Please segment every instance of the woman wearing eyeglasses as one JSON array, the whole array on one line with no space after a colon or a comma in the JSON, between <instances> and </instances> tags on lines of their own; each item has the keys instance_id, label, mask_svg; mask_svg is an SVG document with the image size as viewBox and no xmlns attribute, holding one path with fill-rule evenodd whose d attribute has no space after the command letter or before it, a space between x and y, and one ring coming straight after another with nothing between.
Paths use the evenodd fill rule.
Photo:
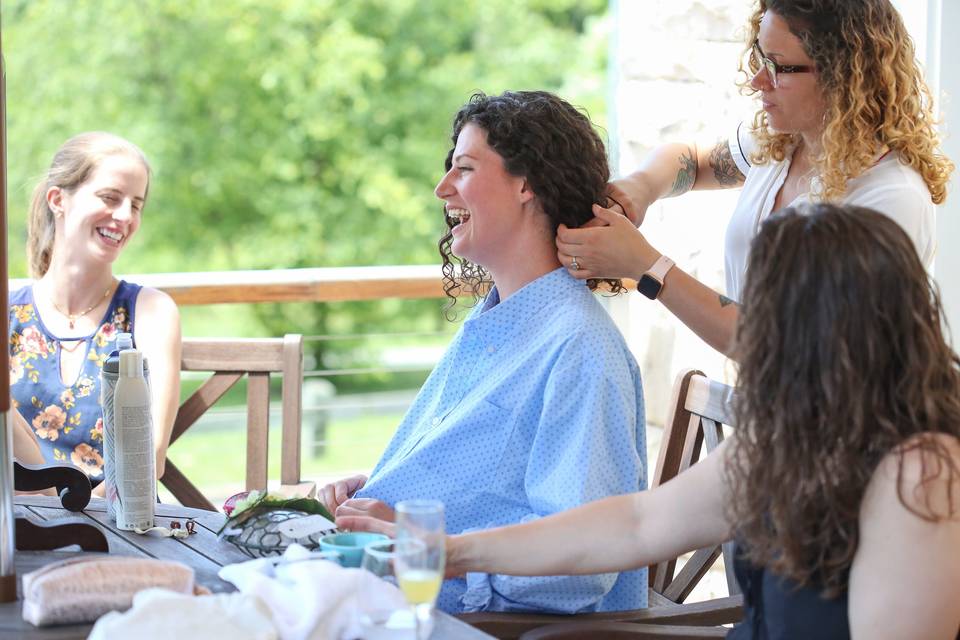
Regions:
<instances>
[{"instance_id":1,"label":"woman wearing eyeglasses","mask_svg":"<svg viewBox=\"0 0 960 640\"><path fill-rule=\"evenodd\" d=\"M760 0L749 22L744 89L760 98L761 107L752 123L741 123L735 134L711 148L692 144L666 144L654 150L637 171L609 185L612 210L594 206L596 220L590 228L558 230L558 256L576 278L627 277L639 279L641 292L661 302L704 340L725 354L730 351L750 245L762 221L776 210L806 201L832 201L874 208L895 220L907 232L927 269L931 266L935 247L935 205L945 201L947 180L955 165L940 153L928 89L916 62L914 47L900 17L888 0ZM743 187L725 235L726 295L719 295L683 271L650 245L638 229L649 206L658 199L681 195L691 190Z\"/></svg>"}]
</instances>

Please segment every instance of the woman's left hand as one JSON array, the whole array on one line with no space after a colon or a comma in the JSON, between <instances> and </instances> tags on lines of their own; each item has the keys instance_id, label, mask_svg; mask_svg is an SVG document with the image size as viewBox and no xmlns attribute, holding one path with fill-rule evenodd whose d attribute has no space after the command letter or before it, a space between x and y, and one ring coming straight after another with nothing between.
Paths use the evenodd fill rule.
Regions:
<instances>
[{"instance_id":1,"label":"woman's left hand","mask_svg":"<svg viewBox=\"0 0 960 640\"><path fill-rule=\"evenodd\" d=\"M558 229L556 242L558 260L576 279L605 278L630 278L637 279L650 268L660 255L647 241L641 232L623 215L613 210L593 204L594 218L581 228L571 229L561 224Z\"/></svg>"},{"instance_id":2,"label":"woman's left hand","mask_svg":"<svg viewBox=\"0 0 960 640\"><path fill-rule=\"evenodd\" d=\"M391 507L382 501L366 498L349 499L337 508L335 514L337 528L355 531L367 531L385 534L393 538L394 530L395 512Z\"/></svg>"}]
</instances>

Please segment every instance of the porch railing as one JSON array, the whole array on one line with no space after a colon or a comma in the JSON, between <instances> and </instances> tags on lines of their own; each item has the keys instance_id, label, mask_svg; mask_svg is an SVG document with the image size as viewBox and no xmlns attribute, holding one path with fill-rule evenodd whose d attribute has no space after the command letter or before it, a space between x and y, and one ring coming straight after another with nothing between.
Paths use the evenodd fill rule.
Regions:
<instances>
[{"instance_id":1,"label":"porch railing","mask_svg":"<svg viewBox=\"0 0 960 640\"><path fill-rule=\"evenodd\" d=\"M232 303L291 302L302 301L323 302L373 300L387 298L437 298L443 296L440 266L436 265L413 265L409 266L383 266L224 271L136 274L119 276L124 279L167 292L178 305L196 305ZM15 290L31 282L24 279L10 280L10 289Z\"/></svg>"},{"instance_id":2,"label":"porch railing","mask_svg":"<svg viewBox=\"0 0 960 640\"><path fill-rule=\"evenodd\" d=\"M453 331L452 325L447 331L390 334L305 336L305 343L355 341L376 351L380 356L401 354L405 359L382 357L381 361L360 366L342 362L332 366L306 358L303 403L303 436L304 478L323 481L323 475L368 470L389 438L385 423L393 428L415 394L416 388L353 395L336 393L334 382L355 375L405 376L411 385L431 371ZM439 299L444 297L440 265L389 266L177 273L132 274L119 277L167 292L182 307L226 304L371 301L385 299ZM216 476L242 483L242 469L229 470L231 455L223 448L241 444L242 439L227 436L240 422L245 410L241 407L213 408L182 446L197 447L195 466L198 470L218 467ZM218 482L213 486L199 486L215 503L238 489ZM367 458L351 455L348 463L340 463L344 429L349 430L350 449L368 450ZM10 280L11 291L28 284L28 280ZM198 446L193 443L202 430L208 434ZM279 410L270 419L271 425L279 425ZM177 461L191 458L178 452ZM192 374L186 373L183 381L188 384ZM302 331L302 327L291 327L289 331ZM280 477L271 470L270 478ZM216 451L216 463L210 458Z\"/></svg>"},{"instance_id":3,"label":"porch railing","mask_svg":"<svg viewBox=\"0 0 960 640\"><path fill-rule=\"evenodd\" d=\"M440 265L407 265L400 266L334 267L289 269L188 272L122 275L118 277L167 292L178 305L199 305L228 303L361 301L390 298L411 299L444 297ZM9 290L15 290L30 283L25 279L12 279ZM624 284L629 288L635 287L635 282L625 279Z\"/></svg>"}]
</instances>

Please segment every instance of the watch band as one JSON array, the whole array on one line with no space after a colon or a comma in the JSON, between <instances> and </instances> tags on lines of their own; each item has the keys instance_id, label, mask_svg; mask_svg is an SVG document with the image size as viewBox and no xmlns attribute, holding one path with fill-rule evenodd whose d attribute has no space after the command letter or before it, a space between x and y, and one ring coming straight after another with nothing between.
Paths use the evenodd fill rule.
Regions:
<instances>
[{"instance_id":1,"label":"watch band","mask_svg":"<svg viewBox=\"0 0 960 640\"><path fill-rule=\"evenodd\" d=\"M661 255L661 256L646 273L653 277L663 284L666 274L675 266L675 262L665 255Z\"/></svg>"},{"instance_id":2,"label":"watch band","mask_svg":"<svg viewBox=\"0 0 960 640\"><path fill-rule=\"evenodd\" d=\"M666 275L675 263L668 256L661 255L661 257L652 265L650 269L643 274L638 282L637 290L644 295L652 300L656 300L661 292L663 287Z\"/></svg>"}]
</instances>

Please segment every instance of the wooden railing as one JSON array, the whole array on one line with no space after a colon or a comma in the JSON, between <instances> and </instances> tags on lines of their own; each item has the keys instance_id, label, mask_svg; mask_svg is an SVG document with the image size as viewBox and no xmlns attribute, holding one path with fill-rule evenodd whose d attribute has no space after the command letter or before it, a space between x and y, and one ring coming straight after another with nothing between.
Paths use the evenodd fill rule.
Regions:
<instances>
[{"instance_id":1,"label":"wooden railing","mask_svg":"<svg viewBox=\"0 0 960 640\"><path fill-rule=\"evenodd\" d=\"M177 273L127 274L117 276L126 280L165 291L182 307L234 303L257 303L369 301L383 299L443 299L441 265L412 265L408 266L389 266ZM381 363L355 365L339 363L332 368L318 362L304 372L305 388L302 410L302 430L308 453L315 458L322 449L326 431L326 412L368 410L376 403L375 410L402 412L408 399L401 394L373 401L367 398L351 401L349 396L338 396L319 380L337 377L374 374L383 375L422 373L424 379L435 363L418 360L411 364ZM446 331L391 334L391 344L394 349L410 341L422 340L436 345L438 336L455 331L455 325L445 325ZM221 407L207 412L208 424L224 424L241 420L246 411L243 407ZM384 334L353 336L330 335L318 336L304 335L304 343L335 340L383 340ZM240 489L225 482L227 489L221 497L214 492L223 488L200 487L215 503ZM11 291L29 285L29 279L10 280ZM290 327L289 331L302 332L307 327ZM221 416L232 416L229 420L223 421Z\"/></svg>"},{"instance_id":2,"label":"wooden railing","mask_svg":"<svg viewBox=\"0 0 960 640\"><path fill-rule=\"evenodd\" d=\"M232 303L290 302L322 302L374 300L388 298L412 299L444 297L440 265L407 265L403 266L336 267L290 269L221 271L135 274L117 276L131 282L165 291L181 306ZM25 279L10 280L10 290L13 291L30 283ZM632 289L636 282L624 279L624 285Z\"/></svg>"},{"instance_id":3,"label":"wooden railing","mask_svg":"<svg viewBox=\"0 0 960 640\"><path fill-rule=\"evenodd\" d=\"M162 290L170 294L178 305L198 305L230 303L289 302L322 302L372 300L386 298L435 298L444 297L440 265L412 265L408 266L390 266L287 269L246 271L223 271L141 274L123 275L119 277L132 282ZM29 279L10 280L10 289L15 290L30 283Z\"/></svg>"}]
</instances>

